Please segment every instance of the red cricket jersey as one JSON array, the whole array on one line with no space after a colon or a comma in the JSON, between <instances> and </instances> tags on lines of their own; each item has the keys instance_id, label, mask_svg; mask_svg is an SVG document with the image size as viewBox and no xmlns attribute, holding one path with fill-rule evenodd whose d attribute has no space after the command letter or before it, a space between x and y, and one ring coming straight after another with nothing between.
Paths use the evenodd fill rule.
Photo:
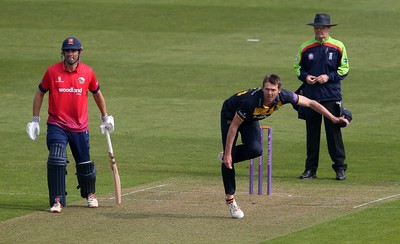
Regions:
<instances>
[{"instance_id":1,"label":"red cricket jersey","mask_svg":"<svg viewBox=\"0 0 400 244\"><path fill-rule=\"evenodd\" d=\"M87 65L81 62L78 63L77 69L73 72L67 71L65 67L64 62L60 62L53 65L48 68L38 88L44 93L49 91L48 108L49 117L46 123L55 124L66 130L74 132L83 132L88 130L88 91L91 91L93 94L97 93L100 88L93 70Z\"/></svg>"}]
</instances>

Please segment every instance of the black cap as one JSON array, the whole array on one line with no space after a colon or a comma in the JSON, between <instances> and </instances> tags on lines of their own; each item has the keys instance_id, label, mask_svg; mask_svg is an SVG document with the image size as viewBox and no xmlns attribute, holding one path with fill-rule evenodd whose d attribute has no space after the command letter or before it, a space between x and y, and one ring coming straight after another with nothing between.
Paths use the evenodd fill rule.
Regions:
<instances>
[{"instance_id":1,"label":"black cap","mask_svg":"<svg viewBox=\"0 0 400 244\"><path fill-rule=\"evenodd\" d=\"M345 118L349 121L349 124L352 120L352 115L351 111L350 111L346 108L345 107L341 107L341 116ZM346 125L345 123L341 123L340 125L341 127L345 127Z\"/></svg>"},{"instance_id":2,"label":"black cap","mask_svg":"<svg viewBox=\"0 0 400 244\"><path fill-rule=\"evenodd\" d=\"M330 26L335 26L338 24L330 24L330 15L326 14L316 14L315 18L313 23L309 23L306 25L315 26L327 26L332 27Z\"/></svg>"}]
</instances>

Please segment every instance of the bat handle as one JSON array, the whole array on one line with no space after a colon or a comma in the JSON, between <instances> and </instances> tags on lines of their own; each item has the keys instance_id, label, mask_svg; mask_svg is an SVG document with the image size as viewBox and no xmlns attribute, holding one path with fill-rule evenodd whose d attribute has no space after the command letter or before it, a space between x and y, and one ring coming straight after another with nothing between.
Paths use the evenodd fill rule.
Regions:
<instances>
[{"instance_id":1,"label":"bat handle","mask_svg":"<svg viewBox=\"0 0 400 244\"><path fill-rule=\"evenodd\" d=\"M108 149L109 153L113 154L113 150L111 140L109 131L106 129L105 132L106 137L108 146Z\"/></svg>"}]
</instances>

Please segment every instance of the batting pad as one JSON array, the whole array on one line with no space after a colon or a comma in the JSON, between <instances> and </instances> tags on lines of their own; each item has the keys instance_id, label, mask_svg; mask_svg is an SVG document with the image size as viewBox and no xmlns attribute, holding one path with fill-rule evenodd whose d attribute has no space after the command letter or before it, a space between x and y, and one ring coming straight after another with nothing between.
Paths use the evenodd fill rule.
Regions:
<instances>
[{"instance_id":1,"label":"batting pad","mask_svg":"<svg viewBox=\"0 0 400 244\"><path fill-rule=\"evenodd\" d=\"M47 173L49 196L49 202L51 207L54 203L56 198L60 198L60 203L64 206L66 206L66 173L67 159L65 145L61 144L51 144L50 147L50 151L47 164Z\"/></svg>"},{"instance_id":2,"label":"batting pad","mask_svg":"<svg viewBox=\"0 0 400 244\"><path fill-rule=\"evenodd\" d=\"M96 174L95 163L91 161L86 161L88 162L83 162L77 163L76 167L77 173L78 182L79 184L77 188L80 188L81 196L81 197L86 198L87 198L90 193L95 193Z\"/></svg>"}]
</instances>

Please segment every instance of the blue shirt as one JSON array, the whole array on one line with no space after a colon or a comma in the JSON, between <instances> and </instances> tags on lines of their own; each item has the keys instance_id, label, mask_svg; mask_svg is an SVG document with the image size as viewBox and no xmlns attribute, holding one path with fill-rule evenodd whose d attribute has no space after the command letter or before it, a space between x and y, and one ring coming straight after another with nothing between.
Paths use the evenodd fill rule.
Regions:
<instances>
[{"instance_id":1,"label":"blue shirt","mask_svg":"<svg viewBox=\"0 0 400 244\"><path fill-rule=\"evenodd\" d=\"M349 71L349 66L346 49L343 43L335 39L328 37L328 38L321 41L321 42L315 39L307 41L300 46L294 64L294 69L299 80L301 80L305 85L303 95L318 102L329 101L338 101L342 100L341 87L340 81L346 77ZM306 81L307 74L308 75L318 76L322 74L327 74L329 78L328 82L323 84L308 85Z\"/></svg>"}]
</instances>

